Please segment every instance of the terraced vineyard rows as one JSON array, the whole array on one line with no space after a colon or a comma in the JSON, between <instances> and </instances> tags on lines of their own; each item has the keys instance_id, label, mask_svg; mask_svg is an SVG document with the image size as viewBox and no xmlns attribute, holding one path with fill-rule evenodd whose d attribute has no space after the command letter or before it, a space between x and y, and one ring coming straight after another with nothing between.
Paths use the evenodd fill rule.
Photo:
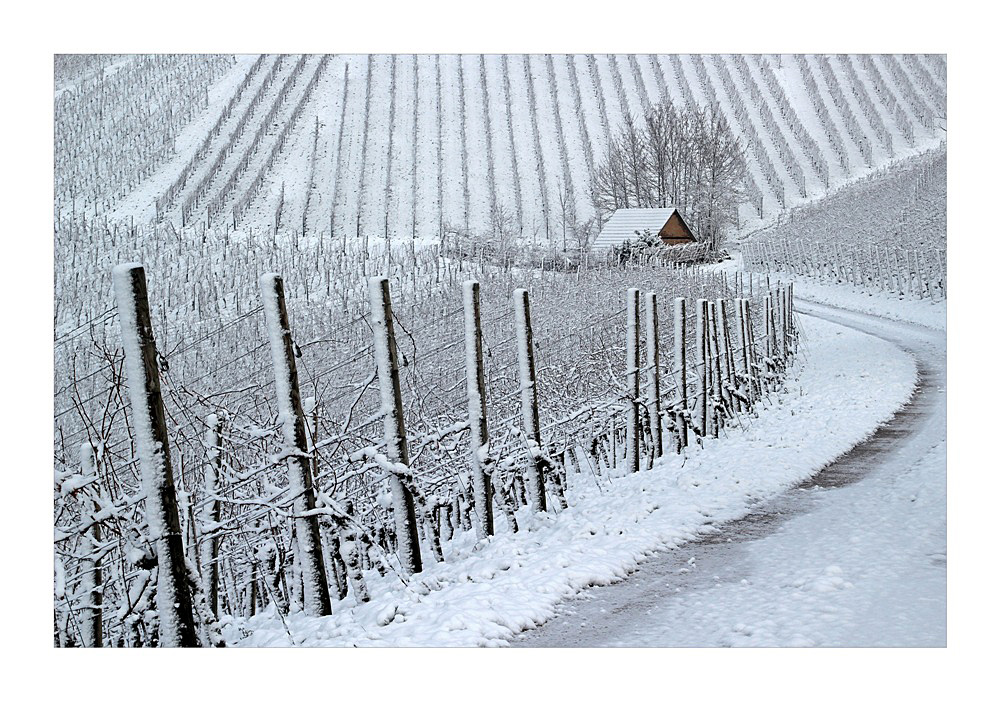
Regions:
<instances>
[{"instance_id":1,"label":"terraced vineyard rows","mask_svg":"<svg viewBox=\"0 0 1000 701\"><path fill-rule=\"evenodd\" d=\"M742 228L757 228L786 208L815 198L878 167L932 148L944 139L946 66L943 56L706 56L598 55L339 56L266 56L241 58L234 69L232 57L216 57L203 64L145 63L57 99L56 163L68 162L81 146L99 141L108 128L139 130L137 121L103 123L96 107L77 115L66 108L71 104L127 104L134 91L156 84L153 95L188 95L186 111L170 117L145 161L111 175L60 168L55 208L60 219L86 209L119 221L133 217L175 226L221 227L339 237L376 236L437 238L451 232L560 242L563 226L595 216L589 184L619 126L663 99L691 107L717 106L748 148L747 202L740 211ZM223 93L207 106L208 82ZM100 193L80 199L100 179ZM137 187L156 175L154 186Z\"/></svg>"}]
</instances>

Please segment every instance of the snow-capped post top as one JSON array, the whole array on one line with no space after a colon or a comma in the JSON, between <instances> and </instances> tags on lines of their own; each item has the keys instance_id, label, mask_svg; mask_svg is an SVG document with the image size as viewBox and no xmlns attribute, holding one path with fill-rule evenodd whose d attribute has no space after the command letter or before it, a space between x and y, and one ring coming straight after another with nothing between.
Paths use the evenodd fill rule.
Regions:
<instances>
[{"instance_id":1,"label":"snow-capped post top","mask_svg":"<svg viewBox=\"0 0 1000 701\"><path fill-rule=\"evenodd\" d=\"M95 475L95 450L90 440L80 443L80 457L81 473L86 476Z\"/></svg>"},{"instance_id":2,"label":"snow-capped post top","mask_svg":"<svg viewBox=\"0 0 1000 701\"><path fill-rule=\"evenodd\" d=\"M135 320L135 305L136 283L140 277L145 288L145 276L142 264L137 262L130 262L114 266L112 270L113 287L122 326L123 341L127 342L128 339L136 329ZM126 347L126 352L130 349Z\"/></svg>"},{"instance_id":3,"label":"snow-capped post top","mask_svg":"<svg viewBox=\"0 0 1000 701\"><path fill-rule=\"evenodd\" d=\"M262 289L266 287L273 288L275 283L275 280L280 278L279 273L269 272L260 275L258 280L259 284Z\"/></svg>"},{"instance_id":4,"label":"snow-capped post top","mask_svg":"<svg viewBox=\"0 0 1000 701\"><path fill-rule=\"evenodd\" d=\"M289 358L286 348L286 336L290 335L290 331L287 327L287 313L284 309L283 298L283 281L277 273L264 273L259 278L259 285L265 316L266 328L272 355L272 363L275 375L275 386L278 404L279 420L282 427L286 447L296 445L296 412L291 398L294 366L294 358Z\"/></svg>"},{"instance_id":5,"label":"snow-capped post top","mask_svg":"<svg viewBox=\"0 0 1000 701\"><path fill-rule=\"evenodd\" d=\"M374 276L368 278L369 290L373 303L376 298L376 293L378 296L378 301L380 305L382 300L381 293L381 288L383 281L388 281L388 276Z\"/></svg>"},{"instance_id":6,"label":"snow-capped post top","mask_svg":"<svg viewBox=\"0 0 1000 701\"><path fill-rule=\"evenodd\" d=\"M117 282L127 276L129 272L137 268L141 268L144 266L139 262L133 261L115 265L112 270L113 279Z\"/></svg>"}]
</instances>

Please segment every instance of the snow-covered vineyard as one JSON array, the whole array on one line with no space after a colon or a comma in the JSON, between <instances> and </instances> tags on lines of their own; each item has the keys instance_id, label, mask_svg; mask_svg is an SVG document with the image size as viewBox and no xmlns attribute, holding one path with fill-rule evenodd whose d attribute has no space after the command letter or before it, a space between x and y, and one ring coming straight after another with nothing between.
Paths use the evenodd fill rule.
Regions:
<instances>
[{"instance_id":1,"label":"snow-covered vineyard","mask_svg":"<svg viewBox=\"0 0 1000 701\"><path fill-rule=\"evenodd\" d=\"M55 94L54 638L56 646L230 646L499 645L548 621L568 597L627 576L655 552L698 540L820 472L910 401L925 372L893 343L798 312L803 299L942 329L946 299L946 62L941 55L161 55L57 56ZM663 103L718 114L744 150L739 203L725 254L708 241L625 253L587 250L604 218L593 185L624 125ZM752 639L761 645L840 643L775 633Z\"/></svg>"},{"instance_id":2,"label":"snow-covered vineyard","mask_svg":"<svg viewBox=\"0 0 1000 701\"><path fill-rule=\"evenodd\" d=\"M664 100L683 107L716 106L748 149L747 202L740 210L741 226L755 228L793 205L819 197L875 168L941 143L945 118L945 61L939 55L756 55L437 55L303 56L269 55L230 57L123 57L81 72L56 98L56 216L88 215L116 222L169 224L351 235L439 238L442 232L503 233L544 240L557 238L566 222L582 222L596 215L589 192L594 172L620 124Z\"/></svg>"}]
</instances>

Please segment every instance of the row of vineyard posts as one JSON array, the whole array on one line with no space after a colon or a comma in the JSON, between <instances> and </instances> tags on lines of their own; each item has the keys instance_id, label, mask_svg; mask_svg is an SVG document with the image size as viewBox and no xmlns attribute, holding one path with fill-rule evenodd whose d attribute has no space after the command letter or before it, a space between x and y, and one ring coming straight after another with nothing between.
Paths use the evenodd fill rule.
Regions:
<instances>
[{"instance_id":1,"label":"row of vineyard posts","mask_svg":"<svg viewBox=\"0 0 1000 701\"><path fill-rule=\"evenodd\" d=\"M747 269L767 274L780 271L837 283L849 283L856 287L874 289L902 296L939 301L947 298L947 267L945 251L937 248L901 248L884 244L859 247L840 243L778 240L746 242L742 247L744 262Z\"/></svg>"},{"instance_id":2,"label":"row of vineyard posts","mask_svg":"<svg viewBox=\"0 0 1000 701\"><path fill-rule=\"evenodd\" d=\"M798 346L799 335L794 322L792 285L773 288L764 299L764 334L756 340L749 299L695 300L696 358L687 358L688 299L673 299L674 347L672 370L662 369L658 337L659 311L656 292L626 291L624 389L617 398L626 421L593 438L590 450L595 459L613 465L618 446L624 438L626 470L636 472L671 450L681 453L691 442L718 435L727 418L752 410L756 401L778 385ZM151 541L155 542L156 605L159 646L222 646L218 628L219 602L218 536L208 530L193 554L184 551L144 268L134 263L116 266L113 274L135 430L135 448L139 459ZM344 598L347 578L362 589L350 521L351 507L339 505L315 488L291 331L282 277L265 273L259 281L269 341L284 448L279 457L287 467L301 577L303 611L316 617L331 614L331 583ZM497 501L516 531L512 510L524 504L545 512L549 497L564 509L566 469L573 458L565 453L550 456L542 444L529 296L526 288L513 291L523 438L531 458L524 465L518 490L494 484L489 442L479 283L471 279L463 284L466 374L472 484L471 504L456 504L455 523L474 529L480 539L495 534L493 502ZM447 504L448 528L429 528L418 521L415 478L410 469L389 280L375 276L368 283L384 439L382 453L372 457L388 476L395 520L393 540L400 565L406 574L421 572L420 525L437 560L442 560L440 537L452 537L451 504ZM100 567L95 567L88 582L92 595L81 613L78 628L84 646L102 646ZM219 503L213 498L222 425L213 414L208 419L205 517L209 523L218 518ZM337 583L327 582L320 514L326 512L341 529L332 540ZM94 471L93 448L87 444L80 453L84 474ZM661 382L674 382L673 401L663 404ZM91 534L99 542L101 525L94 519ZM647 363L641 367L640 344L644 341ZM735 338L730 335L730 314L735 315Z\"/></svg>"}]
</instances>

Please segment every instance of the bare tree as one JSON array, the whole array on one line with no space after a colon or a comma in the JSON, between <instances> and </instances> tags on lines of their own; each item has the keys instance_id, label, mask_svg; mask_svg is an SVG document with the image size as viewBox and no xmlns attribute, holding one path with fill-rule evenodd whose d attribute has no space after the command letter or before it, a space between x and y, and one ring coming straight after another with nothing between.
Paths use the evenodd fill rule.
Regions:
<instances>
[{"instance_id":1,"label":"bare tree","mask_svg":"<svg viewBox=\"0 0 1000 701\"><path fill-rule=\"evenodd\" d=\"M699 238L716 249L727 226L735 224L738 206L746 197L743 187L746 169L743 146L729 128L724 116L715 109L681 110L666 101L650 108L641 123L628 117L617 137L613 139L604 163L596 170L592 185L592 199L600 217L620 208L674 206L682 213Z\"/></svg>"},{"instance_id":2,"label":"bare tree","mask_svg":"<svg viewBox=\"0 0 1000 701\"><path fill-rule=\"evenodd\" d=\"M578 250L583 251L588 250L591 243L596 236L600 229L597 221L594 217L581 222L579 220L571 230L573 238L577 245Z\"/></svg>"},{"instance_id":3,"label":"bare tree","mask_svg":"<svg viewBox=\"0 0 1000 701\"><path fill-rule=\"evenodd\" d=\"M567 231L573 232L575 238L575 232L577 224L577 216L575 202L569 184L560 181L558 193L558 203L560 211L560 219L562 231L562 251L566 253L567 247Z\"/></svg>"}]
</instances>

